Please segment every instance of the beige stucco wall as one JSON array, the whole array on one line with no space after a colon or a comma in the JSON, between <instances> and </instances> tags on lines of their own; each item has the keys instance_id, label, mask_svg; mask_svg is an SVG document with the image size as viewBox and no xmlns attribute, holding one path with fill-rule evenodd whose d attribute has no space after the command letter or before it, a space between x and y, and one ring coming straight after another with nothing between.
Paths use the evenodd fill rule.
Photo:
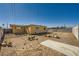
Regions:
<instances>
[{"instance_id":1,"label":"beige stucco wall","mask_svg":"<svg viewBox=\"0 0 79 59\"><path fill-rule=\"evenodd\" d=\"M79 39L79 26L78 25L72 28L72 32L77 39L78 41Z\"/></svg>"}]
</instances>

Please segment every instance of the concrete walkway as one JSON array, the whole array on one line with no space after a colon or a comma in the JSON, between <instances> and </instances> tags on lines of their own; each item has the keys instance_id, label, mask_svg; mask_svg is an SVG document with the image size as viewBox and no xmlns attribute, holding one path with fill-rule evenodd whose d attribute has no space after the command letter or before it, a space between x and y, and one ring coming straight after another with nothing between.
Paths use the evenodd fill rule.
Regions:
<instances>
[{"instance_id":1,"label":"concrete walkway","mask_svg":"<svg viewBox=\"0 0 79 59\"><path fill-rule=\"evenodd\" d=\"M58 51L66 55L71 56L79 56L79 47L74 46L67 44L62 43L55 41L49 40L47 40L45 41L41 43L39 43L50 48Z\"/></svg>"}]
</instances>

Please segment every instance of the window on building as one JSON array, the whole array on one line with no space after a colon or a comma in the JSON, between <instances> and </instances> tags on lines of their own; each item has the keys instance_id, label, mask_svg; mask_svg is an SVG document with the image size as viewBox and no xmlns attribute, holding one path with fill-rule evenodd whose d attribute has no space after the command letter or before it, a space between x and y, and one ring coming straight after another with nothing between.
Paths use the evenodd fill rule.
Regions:
<instances>
[{"instance_id":1,"label":"window on building","mask_svg":"<svg viewBox=\"0 0 79 59\"><path fill-rule=\"evenodd\" d=\"M17 27L17 29L21 29L21 27Z\"/></svg>"},{"instance_id":2,"label":"window on building","mask_svg":"<svg viewBox=\"0 0 79 59\"><path fill-rule=\"evenodd\" d=\"M39 27L36 27L36 29L39 29Z\"/></svg>"},{"instance_id":3,"label":"window on building","mask_svg":"<svg viewBox=\"0 0 79 59\"><path fill-rule=\"evenodd\" d=\"M46 28L43 29L46 30Z\"/></svg>"}]
</instances>

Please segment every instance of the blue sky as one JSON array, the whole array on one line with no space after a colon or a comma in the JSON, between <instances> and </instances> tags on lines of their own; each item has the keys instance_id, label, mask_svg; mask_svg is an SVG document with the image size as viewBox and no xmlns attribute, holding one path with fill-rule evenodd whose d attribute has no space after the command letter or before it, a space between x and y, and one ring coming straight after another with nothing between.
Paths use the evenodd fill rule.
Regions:
<instances>
[{"instance_id":1,"label":"blue sky","mask_svg":"<svg viewBox=\"0 0 79 59\"><path fill-rule=\"evenodd\" d=\"M39 4L33 4L35 3L29 4L30 3L26 4L28 3L24 4L19 4L21 3L17 4L0 4L0 26L2 26L2 24L8 24L6 23L11 24L26 24L26 25L30 24L45 25L49 27L59 26L63 26L64 24L68 26L73 26L77 24L79 24L79 4L52 4L54 3L48 4L44 4L46 3L42 4L41 3Z\"/></svg>"}]
</instances>

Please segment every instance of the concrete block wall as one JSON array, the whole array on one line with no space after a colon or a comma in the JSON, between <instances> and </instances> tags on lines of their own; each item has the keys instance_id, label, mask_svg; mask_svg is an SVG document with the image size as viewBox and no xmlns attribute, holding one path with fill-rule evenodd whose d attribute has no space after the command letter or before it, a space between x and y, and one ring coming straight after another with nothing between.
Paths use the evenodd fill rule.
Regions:
<instances>
[{"instance_id":1,"label":"concrete block wall","mask_svg":"<svg viewBox=\"0 0 79 59\"><path fill-rule=\"evenodd\" d=\"M72 32L77 39L78 41L79 39L79 25L76 26L72 28Z\"/></svg>"}]
</instances>

